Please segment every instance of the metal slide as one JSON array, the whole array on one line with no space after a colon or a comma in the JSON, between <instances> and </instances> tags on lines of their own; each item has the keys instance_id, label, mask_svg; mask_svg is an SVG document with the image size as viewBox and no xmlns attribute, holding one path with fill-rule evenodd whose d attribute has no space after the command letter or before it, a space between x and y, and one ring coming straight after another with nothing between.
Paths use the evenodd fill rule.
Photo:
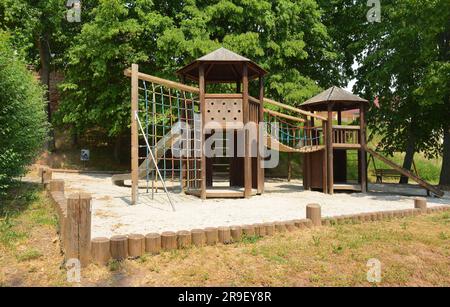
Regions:
<instances>
[{"instance_id":1,"label":"metal slide","mask_svg":"<svg viewBox=\"0 0 450 307\"><path fill-rule=\"evenodd\" d=\"M170 132L163 136L157 143L155 147L152 152L157 164L161 158L163 158L165 151L171 148L172 143L178 141L181 137L181 126L179 122L173 126ZM155 164L151 161L151 157L149 156L139 165L139 178L145 178L147 175L149 173L155 169ZM124 186L124 180L131 180L131 172L126 174L118 174L112 176L112 183L119 186Z\"/></svg>"}]
</instances>

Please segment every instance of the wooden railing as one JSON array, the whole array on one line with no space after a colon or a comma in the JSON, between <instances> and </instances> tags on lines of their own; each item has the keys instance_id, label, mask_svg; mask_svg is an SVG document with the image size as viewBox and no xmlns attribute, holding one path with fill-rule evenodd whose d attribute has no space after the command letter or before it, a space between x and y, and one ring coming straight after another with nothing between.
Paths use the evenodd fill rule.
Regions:
<instances>
[{"instance_id":1,"label":"wooden railing","mask_svg":"<svg viewBox=\"0 0 450 307\"><path fill-rule=\"evenodd\" d=\"M358 126L352 126L334 125L332 131L332 136L333 144L343 145L356 146L360 144L360 136L359 138L360 131L360 127Z\"/></svg>"}]
</instances>

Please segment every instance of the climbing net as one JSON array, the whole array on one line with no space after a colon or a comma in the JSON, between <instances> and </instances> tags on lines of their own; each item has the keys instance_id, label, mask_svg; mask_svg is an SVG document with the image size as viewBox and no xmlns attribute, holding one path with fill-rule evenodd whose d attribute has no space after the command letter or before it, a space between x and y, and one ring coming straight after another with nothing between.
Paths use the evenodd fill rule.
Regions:
<instances>
[{"instance_id":1,"label":"climbing net","mask_svg":"<svg viewBox=\"0 0 450 307\"><path fill-rule=\"evenodd\" d=\"M156 83L139 80L139 109L138 116L143 128L143 132L139 133L139 167L140 179L145 179L145 188L147 193L151 192L152 197L162 187L157 174L157 170L150 158L150 149L154 156L162 178L171 192L181 192L183 188L190 189L199 189L201 184L201 158L200 115L198 94L171 88ZM145 140L149 142L150 148L146 145Z\"/></svg>"}]
</instances>

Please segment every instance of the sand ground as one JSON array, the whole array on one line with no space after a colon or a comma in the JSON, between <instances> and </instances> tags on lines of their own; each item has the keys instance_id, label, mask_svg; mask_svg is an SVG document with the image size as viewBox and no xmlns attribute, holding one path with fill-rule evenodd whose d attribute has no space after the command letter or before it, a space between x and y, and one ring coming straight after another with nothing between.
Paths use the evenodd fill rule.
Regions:
<instances>
[{"instance_id":1,"label":"sand ground","mask_svg":"<svg viewBox=\"0 0 450 307\"><path fill-rule=\"evenodd\" d=\"M119 187L112 184L110 175L91 174L55 173L52 176L56 179L65 179L66 193L81 191L91 193L93 198L92 237L104 236L108 237L119 234L141 233L186 230L198 228L237 225L267 222L273 222L305 218L306 205L310 203L317 203L322 206L322 216L333 216L357 213L404 209L413 208L413 198L418 195L426 196L425 191L419 188L403 187L396 185L369 185L369 190L384 192L354 193L337 193L330 195L312 191L304 191L300 179L291 181L271 179L266 181L264 194L247 199L210 199L203 201L196 197L177 193L170 193L177 212L173 212L165 194L160 192L155 194L154 199L144 189L140 189L139 205L130 206L130 187ZM450 196L448 192L443 198L428 197L428 205L433 206L445 204L450 205Z\"/></svg>"}]
</instances>

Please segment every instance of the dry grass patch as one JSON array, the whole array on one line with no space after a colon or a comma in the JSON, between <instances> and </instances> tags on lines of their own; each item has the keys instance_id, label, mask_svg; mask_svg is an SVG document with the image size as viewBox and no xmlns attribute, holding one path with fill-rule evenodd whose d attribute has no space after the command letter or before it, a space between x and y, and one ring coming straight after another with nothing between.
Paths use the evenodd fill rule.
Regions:
<instances>
[{"instance_id":1,"label":"dry grass patch","mask_svg":"<svg viewBox=\"0 0 450 307\"><path fill-rule=\"evenodd\" d=\"M436 214L360 224L340 225L295 231L259 239L249 238L240 243L167 252L154 256L147 256L137 261L123 261L113 271L93 265L83 272L84 283L88 285L109 285L113 286L130 285L154 286L158 285L205 286L373 286L366 279L368 259L377 258L382 262L382 279L381 286L434 285L450 285L450 262L449 213L436 213Z\"/></svg>"}]
</instances>

